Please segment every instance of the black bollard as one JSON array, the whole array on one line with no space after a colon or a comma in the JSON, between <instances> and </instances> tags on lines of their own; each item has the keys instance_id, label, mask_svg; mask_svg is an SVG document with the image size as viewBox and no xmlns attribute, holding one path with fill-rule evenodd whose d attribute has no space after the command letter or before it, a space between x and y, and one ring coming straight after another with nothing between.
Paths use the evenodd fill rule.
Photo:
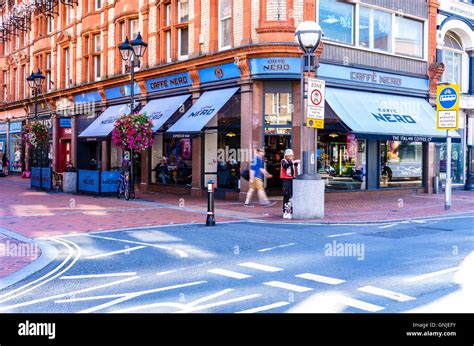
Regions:
<instances>
[{"instance_id":1,"label":"black bollard","mask_svg":"<svg viewBox=\"0 0 474 346\"><path fill-rule=\"evenodd\" d=\"M208 183L208 209L207 213L206 226L215 226L214 204L214 183L211 179Z\"/></svg>"}]
</instances>

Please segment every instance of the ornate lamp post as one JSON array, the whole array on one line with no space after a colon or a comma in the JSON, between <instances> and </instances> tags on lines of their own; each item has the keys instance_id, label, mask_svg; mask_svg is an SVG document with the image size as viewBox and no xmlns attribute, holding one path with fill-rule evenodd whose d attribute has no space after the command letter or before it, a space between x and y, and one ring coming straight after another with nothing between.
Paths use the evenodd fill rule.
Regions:
<instances>
[{"instance_id":1,"label":"ornate lamp post","mask_svg":"<svg viewBox=\"0 0 474 346\"><path fill-rule=\"evenodd\" d=\"M41 74L40 69L36 73L32 72L31 75L26 78L29 86L32 90L34 94L34 106L35 110L34 117L35 120L39 120L38 115L37 106L38 102L37 101L39 92L45 81L45 76ZM40 146L40 189L43 183L42 178L43 156L43 148L44 147ZM44 126L44 118L42 122Z\"/></svg>"},{"instance_id":2,"label":"ornate lamp post","mask_svg":"<svg viewBox=\"0 0 474 346\"><path fill-rule=\"evenodd\" d=\"M136 38L131 41L129 41L127 36L124 42L118 45L122 60L126 62L130 60L130 72L131 76L130 85L130 111L133 115L135 101L134 103L134 77L135 67L140 67L140 60L144 55L148 45L147 43L143 41L140 31ZM135 197L134 190L134 180L133 157L133 150L131 150L131 182L129 186L131 196Z\"/></svg>"}]
</instances>

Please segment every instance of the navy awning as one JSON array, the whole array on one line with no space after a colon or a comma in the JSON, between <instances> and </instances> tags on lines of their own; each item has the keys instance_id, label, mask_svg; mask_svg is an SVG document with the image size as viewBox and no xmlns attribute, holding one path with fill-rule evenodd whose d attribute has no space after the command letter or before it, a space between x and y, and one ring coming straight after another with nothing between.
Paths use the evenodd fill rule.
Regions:
<instances>
[{"instance_id":1,"label":"navy awning","mask_svg":"<svg viewBox=\"0 0 474 346\"><path fill-rule=\"evenodd\" d=\"M165 123L191 95L183 95L153 100L147 103L145 107L139 113L146 113L148 118L152 119L153 123L154 131L158 131Z\"/></svg>"},{"instance_id":2,"label":"navy awning","mask_svg":"<svg viewBox=\"0 0 474 346\"><path fill-rule=\"evenodd\" d=\"M113 130L115 121L121 116L130 114L130 104L124 104L122 105L110 106L90 125L78 136L81 137L105 137L109 135Z\"/></svg>"},{"instance_id":3,"label":"navy awning","mask_svg":"<svg viewBox=\"0 0 474 346\"><path fill-rule=\"evenodd\" d=\"M428 142L442 139L446 137L446 130L436 130L436 113L433 107L425 100L421 98L359 91L344 89L326 88L326 101L337 115L351 130L359 138L373 138L419 142ZM452 130L450 135L454 138L459 138L459 134Z\"/></svg>"},{"instance_id":4,"label":"navy awning","mask_svg":"<svg viewBox=\"0 0 474 346\"><path fill-rule=\"evenodd\" d=\"M206 125L218 112L224 105L235 93L240 88L235 87L233 88L229 88L205 92L191 108L173 125L166 131L169 133L185 133L200 132Z\"/></svg>"}]
</instances>

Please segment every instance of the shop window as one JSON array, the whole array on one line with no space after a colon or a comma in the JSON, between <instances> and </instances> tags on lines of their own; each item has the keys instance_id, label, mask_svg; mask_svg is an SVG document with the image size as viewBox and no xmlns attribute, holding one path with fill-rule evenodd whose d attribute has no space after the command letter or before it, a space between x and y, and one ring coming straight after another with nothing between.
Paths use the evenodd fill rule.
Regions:
<instances>
[{"instance_id":1,"label":"shop window","mask_svg":"<svg viewBox=\"0 0 474 346\"><path fill-rule=\"evenodd\" d=\"M381 142L381 158L380 181L380 187L421 187L422 183L422 160L423 154L422 147L422 143L393 141L388 141L384 142Z\"/></svg>"},{"instance_id":2,"label":"shop window","mask_svg":"<svg viewBox=\"0 0 474 346\"><path fill-rule=\"evenodd\" d=\"M395 25L395 53L397 54L410 56L417 57L423 57L423 24L422 22L399 16L396 16Z\"/></svg>"},{"instance_id":3,"label":"shop window","mask_svg":"<svg viewBox=\"0 0 474 346\"><path fill-rule=\"evenodd\" d=\"M265 94L265 133L271 134L272 133L280 133L282 131L285 133L287 127L291 127L292 119L292 94L283 92L270 92ZM281 128L280 132L276 129L281 126L285 126L285 128Z\"/></svg>"},{"instance_id":4,"label":"shop window","mask_svg":"<svg viewBox=\"0 0 474 346\"><path fill-rule=\"evenodd\" d=\"M359 46L366 48L381 50L386 51L390 51L390 37L392 17L390 13L369 8L360 7L359 14Z\"/></svg>"},{"instance_id":5,"label":"shop window","mask_svg":"<svg viewBox=\"0 0 474 346\"><path fill-rule=\"evenodd\" d=\"M17 172L21 172L22 170L22 142L21 135L19 134L10 134L10 171Z\"/></svg>"},{"instance_id":6,"label":"shop window","mask_svg":"<svg viewBox=\"0 0 474 346\"><path fill-rule=\"evenodd\" d=\"M350 4L340 2L336 0L327 0L319 2L319 22L325 35L326 39L342 43L353 44L354 40L354 33L353 29L354 21L354 6Z\"/></svg>"},{"instance_id":7,"label":"shop window","mask_svg":"<svg viewBox=\"0 0 474 346\"><path fill-rule=\"evenodd\" d=\"M232 10L231 6L232 4L232 0L219 0L219 48L222 49L230 48L232 43L231 44L231 40Z\"/></svg>"},{"instance_id":8,"label":"shop window","mask_svg":"<svg viewBox=\"0 0 474 346\"><path fill-rule=\"evenodd\" d=\"M452 183L463 183L464 179L464 157L461 143L452 143L451 148L451 173ZM446 169L447 165L446 160L446 143L436 143L436 153L437 173L443 181L446 179Z\"/></svg>"},{"instance_id":9,"label":"shop window","mask_svg":"<svg viewBox=\"0 0 474 346\"><path fill-rule=\"evenodd\" d=\"M177 185L191 186L192 178L192 139L187 135L176 135L163 137L163 133L155 136L155 141L152 148L152 171L151 181L155 183Z\"/></svg>"}]
</instances>

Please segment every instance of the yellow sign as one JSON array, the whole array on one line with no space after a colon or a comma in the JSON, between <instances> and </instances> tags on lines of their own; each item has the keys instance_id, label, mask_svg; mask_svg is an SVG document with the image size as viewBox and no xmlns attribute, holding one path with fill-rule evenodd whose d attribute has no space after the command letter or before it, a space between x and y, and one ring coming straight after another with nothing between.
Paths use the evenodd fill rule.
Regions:
<instances>
[{"instance_id":1,"label":"yellow sign","mask_svg":"<svg viewBox=\"0 0 474 346\"><path fill-rule=\"evenodd\" d=\"M324 119L321 119L307 118L306 124L308 128L312 128L323 129L324 127Z\"/></svg>"},{"instance_id":2,"label":"yellow sign","mask_svg":"<svg viewBox=\"0 0 474 346\"><path fill-rule=\"evenodd\" d=\"M454 130L458 129L458 114L459 108L460 88L459 84L450 84L446 85L441 85L437 86L437 90L436 105L437 113L436 126L438 130Z\"/></svg>"}]
</instances>

